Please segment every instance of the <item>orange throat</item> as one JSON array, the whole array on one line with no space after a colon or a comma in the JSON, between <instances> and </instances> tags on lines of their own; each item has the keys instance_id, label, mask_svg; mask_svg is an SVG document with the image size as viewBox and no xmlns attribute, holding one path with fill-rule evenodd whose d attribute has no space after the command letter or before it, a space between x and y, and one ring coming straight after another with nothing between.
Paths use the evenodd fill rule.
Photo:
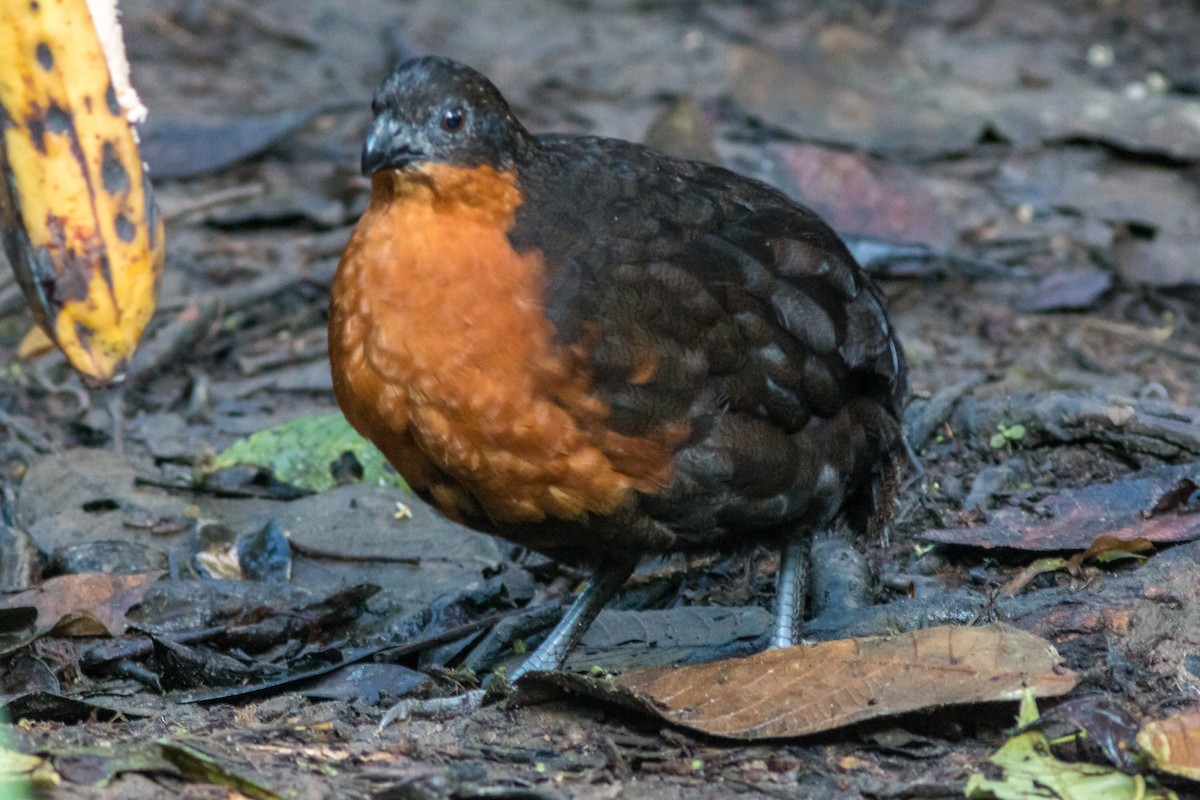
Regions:
<instances>
[{"instance_id":1,"label":"orange throat","mask_svg":"<svg viewBox=\"0 0 1200 800\"><path fill-rule=\"evenodd\" d=\"M336 396L349 422L379 447L415 490L428 494L445 513L460 517L481 511L497 523L534 522L612 513L636 492L660 489L670 476L672 452L682 437L668 433L656 438L627 437L606 429L607 405L591 393L585 352L558 344L544 309L545 266L540 251L515 252L507 236L522 198L514 174L485 167L466 168L432 165L409 171L384 171L373 176L371 201L345 250L332 291L329 344Z\"/></svg>"}]
</instances>

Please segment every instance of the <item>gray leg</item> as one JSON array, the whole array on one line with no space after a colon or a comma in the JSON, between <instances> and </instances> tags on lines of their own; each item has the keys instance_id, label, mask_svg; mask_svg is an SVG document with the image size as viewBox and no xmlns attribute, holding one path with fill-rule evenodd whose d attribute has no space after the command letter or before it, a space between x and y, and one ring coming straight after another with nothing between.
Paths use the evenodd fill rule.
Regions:
<instances>
[{"instance_id":1,"label":"gray leg","mask_svg":"<svg viewBox=\"0 0 1200 800\"><path fill-rule=\"evenodd\" d=\"M777 576L777 591L774 628L769 645L770 648L789 647L799 642L805 604L810 540L805 536L787 542L782 548L779 570Z\"/></svg>"},{"instance_id":2,"label":"gray leg","mask_svg":"<svg viewBox=\"0 0 1200 800\"><path fill-rule=\"evenodd\" d=\"M631 575L636 565L632 562L626 565L600 567L594 574L589 582L545 640L528 658L507 677L514 682L527 672L559 670L584 633L605 605L620 589Z\"/></svg>"},{"instance_id":3,"label":"gray leg","mask_svg":"<svg viewBox=\"0 0 1200 800\"><path fill-rule=\"evenodd\" d=\"M636 562L625 565L604 567L597 570L587 585L537 650L507 677L511 683L530 671L559 670L583 634L606 604L622 587L636 566ZM379 730L384 729L393 722L413 716L442 716L466 713L480 707L486 695L482 689L460 695L422 700L410 699L401 700L386 713L380 723Z\"/></svg>"},{"instance_id":4,"label":"gray leg","mask_svg":"<svg viewBox=\"0 0 1200 800\"><path fill-rule=\"evenodd\" d=\"M127 384L122 384L104 389L100 392L106 410L109 416L111 426L111 450L116 454L121 456L124 452L124 428L125 388Z\"/></svg>"}]
</instances>

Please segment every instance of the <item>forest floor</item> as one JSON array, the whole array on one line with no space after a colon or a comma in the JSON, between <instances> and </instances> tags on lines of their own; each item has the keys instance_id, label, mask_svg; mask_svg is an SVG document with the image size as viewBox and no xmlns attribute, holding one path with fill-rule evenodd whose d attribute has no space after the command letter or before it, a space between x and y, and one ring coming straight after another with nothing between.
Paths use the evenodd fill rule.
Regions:
<instances>
[{"instance_id":1,"label":"forest floor","mask_svg":"<svg viewBox=\"0 0 1200 800\"><path fill-rule=\"evenodd\" d=\"M134 82L151 113L141 135L167 228L168 262L159 305L124 393L122 452L102 396L87 391L59 356L17 363L14 352L32 321L9 286L0 299L0 460L12 519L3 556L24 558L25 578L84 616L29 633L1 614L11 746L38 759L39 798L134 798L717 797L957 797L1011 734L1015 701L944 705L934 684L917 713L880 713L870 722L750 742L706 735L661 718L562 691L447 718L412 717L378 729L391 698L433 683L408 669L370 671L372 665L424 666L442 686L468 676L436 666L459 661L494 615L555 608L582 576L442 520L401 489L351 483L295 499L269 483L191 488L194 472L239 438L303 416L334 412L325 336L329 285L341 250L367 198L358 163L373 89L397 58L431 52L454 57L490 75L529 129L614 136L717 162L776 185L819 211L843 234L926 244L945 257L874 265L908 356L914 388L905 426L922 468L906 475L889 540L865 543L878 606L807 633L814 641L1001 621L1049 641L1078 682L1066 698L1131 730L1197 703L1200 677L1200 337L1200 8L1186 0L693 3L689 2L189 1L124 0L122 7ZM763 644L776 554L759 552L647 565L571 663L612 669L747 655ZM248 580L227 547L271 523L289 536L288 580ZM300 684L293 673L358 658L358 665ZM224 580L173 580L199 562ZM1099 547L1071 562L1106 534L1137 544ZM1162 777L1183 797L1197 785ZM1103 746L1074 755L1104 763ZM6 590L25 588L5 566Z\"/></svg>"}]
</instances>

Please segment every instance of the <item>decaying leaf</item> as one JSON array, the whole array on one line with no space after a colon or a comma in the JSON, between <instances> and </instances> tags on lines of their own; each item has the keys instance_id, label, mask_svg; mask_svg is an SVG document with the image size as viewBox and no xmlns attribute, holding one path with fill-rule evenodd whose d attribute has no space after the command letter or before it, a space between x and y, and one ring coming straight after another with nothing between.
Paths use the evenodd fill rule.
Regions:
<instances>
[{"instance_id":1,"label":"decaying leaf","mask_svg":"<svg viewBox=\"0 0 1200 800\"><path fill-rule=\"evenodd\" d=\"M133 772L177 774L177 770L162 754L159 747L153 744L123 745L115 748L110 743L86 746L72 746L50 750L44 753L61 779L68 783L83 786L106 786L120 774Z\"/></svg>"},{"instance_id":2,"label":"decaying leaf","mask_svg":"<svg viewBox=\"0 0 1200 800\"><path fill-rule=\"evenodd\" d=\"M1193 706L1161 720L1152 721L1144 725L1137 735L1136 740L1139 747L1148 758L1155 769L1200 782L1200 707Z\"/></svg>"},{"instance_id":3,"label":"decaying leaf","mask_svg":"<svg viewBox=\"0 0 1200 800\"><path fill-rule=\"evenodd\" d=\"M1185 507L1194 501L1200 488L1192 478L1183 477L1175 485L1162 494L1149 512L1147 516L1156 516Z\"/></svg>"},{"instance_id":4,"label":"decaying leaf","mask_svg":"<svg viewBox=\"0 0 1200 800\"><path fill-rule=\"evenodd\" d=\"M1144 537L1137 537L1130 539L1122 539L1110 536L1098 536L1084 552L1074 555L1070 560L1068 567L1073 574L1077 573L1083 562L1092 561L1104 563L1131 558L1144 560L1146 554L1154 551L1154 545L1150 540Z\"/></svg>"},{"instance_id":5,"label":"decaying leaf","mask_svg":"<svg viewBox=\"0 0 1200 800\"><path fill-rule=\"evenodd\" d=\"M1004 586L1002 591L1007 597L1012 597L1019 593L1032 579L1041 574L1066 569L1072 576L1081 577L1081 568L1084 562L1110 563L1114 561L1130 559L1146 559L1145 553L1153 551L1154 545L1147 538L1141 537L1125 540L1109 536L1100 536L1084 551L1073 555L1070 559L1055 556L1040 558L1027 566Z\"/></svg>"},{"instance_id":6,"label":"decaying leaf","mask_svg":"<svg viewBox=\"0 0 1200 800\"><path fill-rule=\"evenodd\" d=\"M989 758L990 762L1001 769L999 775L981 772L971 776L965 788L967 800L1177 800L1177 795L1170 790L1155 785L1141 775L1128 775L1110 767L1086 763L1061 761L1052 754L1049 740L1040 730L1032 729L1014 736ZM1031 692L1022 697L1021 712L1018 719L1020 727L1026 728L1037 721L1037 709Z\"/></svg>"},{"instance_id":7,"label":"decaying leaf","mask_svg":"<svg viewBox=\"0 0 1200 800\"><path fill-rule=\"evenodd\" d=\"M337 466L348 452L362 471L353 475L359 481L381 485L404 486L401 477L388 466L382 454L369 442L354 431L340 413L302 417L252 435L236 442L218 456L212 466L213 471L238 466L250 466L268 470L277 481L309 492L319 492L338 486Z\"/></svg>"},{"instance_id":8,"label":"decaying leaf","mask_svg":"<svg viewBox=\"0 0 1200 800\"><path fill-rule=\"evenodd\" d=\"M1001 591L1006 597L1014 597L1037 576L1046 573L1066 569L1070 562L1065 558L1052 556L1038 559L1024 567L1021 571L1004 585Z\"/></svg>"},{"instance_id":9,"label":"decaying leaf","mask_svg":"<svg viewBox=\"0 0 1200 800\"><path fill-rule=\"evenodd\" d=\"M229 769L215 758L181 742L160 741L161 752L165 759L174 765L187 778L227 787L234 793L257 800L283 800L281 795L242 776Z\"/></svg>"},{"instance_id":10,"label":"decaying leaf","mask_svg":"<svg viewBox=\"0 0 1200 800\"><path fill-rule=\"evenodd\" d=\"M4 608L32 607L37 609L37 628L53 627L62 635L122 635L128 624L125 614L133 606L141 602L148 588L161 576L160 571L127 575L113 575L98 573L82 573L51 578L39 586L6 598L0 605Z\"/></svg>"},{"instance_id":11,"label":"decaying leaf","mask_svg":"<svg viewBox=\"0 0 1200 800\"><path fill-rule=\"evenodd\" d=\"M779 162L781 183L797 197L801 198L839 231L894 240L922 242L952 248L957 242L956 226L950 213L939 205L939 198L914 170L885 162L860 153L846 153L810 144L779 144L772 148L770 155Z\"/></svg>"},{"instance_id":12,"label":"decaying leaf","mask_svg":"<svg viewBox=\"0 0 1200 800\"><path fill-rule=\"evenodd\" d=\"M1053 729L1065 727L1072 733L1077 733L1106 757L1110 764L1128 772L1133 772L1137 764L1133 756L1134 744L1139 727L1130 710L1122 703L1100 694L1089 694L1058 703L1038 719L1036 726L1053 738Z\"/></svg>"},{"instance_id":13,"label":"decaying leaf","mask_svg":"<svg viewBox=\"0 0 1200 800\"><path fill-rule=\"evenodd\" d=\"M1039 501L1031 508L1012 506L1001 508L989 514L987 523L978 526L927 530L921 536L935 542L988 548L1003 547L1035 551L1084 550L1100 542L1130 542L1177 543L1200 538L1200 509L1192 504L1178 504L1162 514L1153 512L1160 498L1174 489L1185 475L1195 475L1196 465L1184 465L1123 478L1111 483L1089 485L1079 489L1066 489Z\"/></svg>"},{"instance_id":14,"label":"decaying leaf","mask_svg":"<svg viewBox=\"0 0 1200 800\"><path fill-rule=\"evenodd\" d=\"M943 706L1017 699L1025 686L1039 696L1058 696L1074 688L1077 676L1062 667L1056 650L1040 638L1003 624L976 628L944 626L893 636L831 641L813 645L765 651L749 657L687 667L634 670L612 679L539 675L534 686L547 684L575 692L583 692L657 715L667 721L705 734L740 739L792 737L821 732L870 719Z\"/></svg>"}]
</instances>

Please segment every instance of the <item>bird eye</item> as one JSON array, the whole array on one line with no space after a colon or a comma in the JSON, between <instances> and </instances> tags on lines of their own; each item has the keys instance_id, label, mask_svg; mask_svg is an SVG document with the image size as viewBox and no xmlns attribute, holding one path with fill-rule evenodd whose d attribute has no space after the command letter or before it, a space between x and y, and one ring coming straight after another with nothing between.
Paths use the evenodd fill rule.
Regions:
<instances>
[{"instance_id":1,"label":"bird eye","mask_svg":"<svg viewBox=\"0 0 1200 800\"><path fill-rule=\"evenodd\" d=\"M460 106L454 106L444 111L440 123L443 130L449 133L457 133L463 129L466 119L466 111Z\"/></svg>"}]
</instances>

